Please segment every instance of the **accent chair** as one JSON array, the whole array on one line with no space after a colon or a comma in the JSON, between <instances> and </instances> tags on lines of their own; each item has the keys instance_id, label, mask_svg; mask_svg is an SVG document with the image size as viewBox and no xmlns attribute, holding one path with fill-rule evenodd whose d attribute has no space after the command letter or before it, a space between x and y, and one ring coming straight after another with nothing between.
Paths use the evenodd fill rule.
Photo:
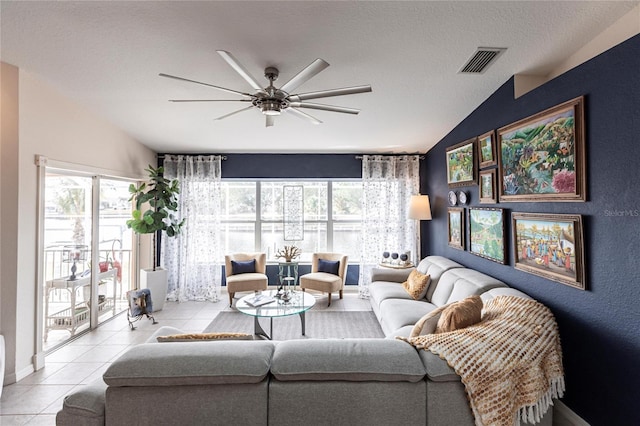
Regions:
<instances>
[{"instance_id":1,"label":"accent chair","mask_svg":"<svg viewBox=\"0 0 640 426\"><path fill-rule=\"evenodd\" d=\"M300 285L303 291L310 289L328 293L328 306L330 306L333 292L338 291L340 300L343 298L343 293L346 276L348 256L338 253L314 253L312 257L312 266L311 273L300 276Z\"/></svg>"},{"instance_id":2,"label":"accent chair","mask_svg":"<svg viewBox=\"0 0 640 426\"><path fill-rule=\"evenodd\" d=\"M229 294L230 306L233 306L233 299L236 292L268 290L268 279L266 273L266 253L238 253L225 256L225 270L227 290Z\"/></svg>"}]
</instances>

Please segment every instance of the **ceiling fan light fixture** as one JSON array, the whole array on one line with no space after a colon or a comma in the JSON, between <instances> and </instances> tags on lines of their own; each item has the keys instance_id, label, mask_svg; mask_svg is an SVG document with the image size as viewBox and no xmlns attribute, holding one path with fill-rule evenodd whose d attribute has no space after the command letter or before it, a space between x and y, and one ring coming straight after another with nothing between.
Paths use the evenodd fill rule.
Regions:
<instances>
[{"instance_id":1,"label":"ceiling fan light fixture","mask_svg":"<svg viewBox=\"0 0 640 426\"><path fill-rule=\"evenodd\" d=\"M273 100L266 100L261 103L261 110L264 115L274 116L276 115L280 115L281 111L281 106L279 101Z\"/></svg>"}]
</instances>

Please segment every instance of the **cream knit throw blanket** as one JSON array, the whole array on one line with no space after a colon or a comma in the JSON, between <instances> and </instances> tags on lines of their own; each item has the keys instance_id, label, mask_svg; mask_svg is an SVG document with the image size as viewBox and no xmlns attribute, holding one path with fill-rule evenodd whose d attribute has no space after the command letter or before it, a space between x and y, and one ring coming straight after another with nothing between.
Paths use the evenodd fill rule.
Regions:
<instances>
[{"instance_id":1,"label":"cream knit throw blanket","mask_svg":"<svg viewBox=\"0 0 640 426\"><path fill-rule=\"evenodd\" d=\"M463 329L445 333L418 336L407 340L416 347L431 351L445 360L461 378L467 392L477 426L503 425L508 426L519 425L521 421L536 424L553 403L552 398L562 397L565 389L560 341L555 318L548 308L536 301L513 296L499 296L485 303L481 322Z\"/></svg>"}]
</instances>

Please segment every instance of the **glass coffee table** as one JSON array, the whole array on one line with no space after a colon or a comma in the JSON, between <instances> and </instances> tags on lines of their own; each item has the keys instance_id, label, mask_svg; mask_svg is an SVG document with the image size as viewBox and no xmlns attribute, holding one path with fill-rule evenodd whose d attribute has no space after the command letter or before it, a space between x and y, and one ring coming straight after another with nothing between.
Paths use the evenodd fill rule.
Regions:
<instances>
[{"instance_id":1,"label":"glass coffee table","mask_svg":"<svg viewBox=\"0 0 640 426\"><path fill-rule=\"evenodd\" d=\"M298 291L293 292L291 299L286 302L276 297L276 290L262 292L262 298L272 298L274 300L259 306L254 306L248 302L255 300L256 295L252 294L242 297L236 304L236 308L244 314L249 315L254 317L254 334L262 337L271 340L273 335L273 318L295 315L299 315L301 321L302 335L305 335L305 313L315 305L315 298L306 292ZM262 317L269 318L270 324L270 329L268 334L263 328L258 320Z\"/></svg>"}]
</instances>

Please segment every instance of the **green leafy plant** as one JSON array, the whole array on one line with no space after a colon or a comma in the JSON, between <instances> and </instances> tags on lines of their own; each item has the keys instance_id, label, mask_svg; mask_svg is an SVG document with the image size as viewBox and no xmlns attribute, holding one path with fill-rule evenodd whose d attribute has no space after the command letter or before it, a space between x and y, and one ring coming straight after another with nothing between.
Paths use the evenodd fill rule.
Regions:
<instances>
[{"instance_id":1,"label":"green leafy plant","mask_svg":"<svg viewBox=\"0 0 640 426\"><path fill-rule=\"evenodd\" d=\"M186 219L178 220L175 215L178 208L177 197L179 193L179 183L177 179L169 180L163 176L163 167L154 168L150 165L146 170L149 174L149 182L138 185L131 184L129 188L131 195L129 201L135 201L135 208L132 213L132 218L126 222L127 226L139 234L153 234L153 270L156 270L157 263L156 233L164 231L169 238L179 235Z\"/></svg>"}]
</instances>

